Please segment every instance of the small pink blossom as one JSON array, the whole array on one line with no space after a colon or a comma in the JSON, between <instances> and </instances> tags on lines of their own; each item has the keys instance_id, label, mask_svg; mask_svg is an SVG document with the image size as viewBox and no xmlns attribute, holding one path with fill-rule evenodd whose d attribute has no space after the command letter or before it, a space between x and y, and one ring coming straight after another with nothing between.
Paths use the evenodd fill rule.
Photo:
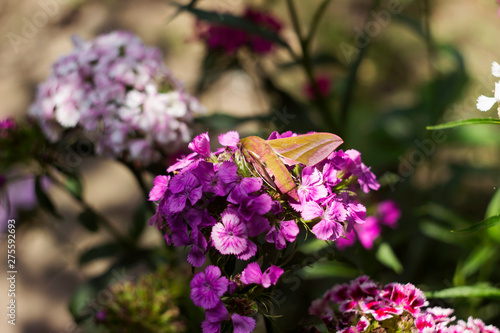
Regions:
<instances>
[{"instance_id":1,"label":"small pink blossom","mask_svg":"<svg viewBox=\"0 0 500 333\"><path fill-rule=\"evenodd\" d=\"M247 266L241 274L241 281L246 285L254 283L263 286L264 288L268 288L272 285L276 284L279 278L284 272L282 268L272 265L263 273L258 263L254 262L247 265Z\"/></svg>"},{"instance_id":2,"label":"small pink blossom","mask_svg":"<svg viewBox=\"0 0 500 333\"><path fill-rule=\"evenodd\" d=\"M330 94L331 86L331 80L329 77L323 76L319 76L315 78L315 81L319 91L320 97L326 97ZM314 100L316 99L316 95L312 86L309 82L304 85L303 91L308 100Z\"/></svg>"}]
</instances>

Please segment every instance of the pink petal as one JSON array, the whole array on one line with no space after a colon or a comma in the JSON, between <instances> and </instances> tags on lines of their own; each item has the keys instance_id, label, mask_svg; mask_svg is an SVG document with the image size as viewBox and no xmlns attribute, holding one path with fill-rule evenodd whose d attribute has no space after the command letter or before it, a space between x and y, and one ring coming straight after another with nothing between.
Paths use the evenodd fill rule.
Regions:
<instances>
[{"instance_id":1,"label":"pink petal","mask_svg":"<svg viewBox=\"0 0 500 333\"><path fill-rule=\"evenodd\" d=\"M253 331L255 329L256 323L255 319L254 319L250 317L245 317L240 315L236 313L235 313L231 316L233 321L234 329L233 333L249 333Z\"/></svg>"},{"instance_id":2,"label":"pink petal","mask_svg":"<svg viewBox=\"0 0 500 333\"><path fill-rule=\"evenodd\" d=\"M223 146L226 146L234 148L236 147L240 139L239 137L239 133L235 131L229 131L229 132L219 135L218 139L220 144Z\"/></svg>"},{"instance_id":3,"label":"pink petal","mask_svg":"<svg viewBox=\"0 0 500 333\"><path fill-rule=\"evenodd\" d=\"M241 278L240 278L243 284L247 285L252 283L259 284L261 283L262 273L261 269L258 263L257 262L253 262L253 263L248 264L241 274Z\"/></svg>"}]
</instances>

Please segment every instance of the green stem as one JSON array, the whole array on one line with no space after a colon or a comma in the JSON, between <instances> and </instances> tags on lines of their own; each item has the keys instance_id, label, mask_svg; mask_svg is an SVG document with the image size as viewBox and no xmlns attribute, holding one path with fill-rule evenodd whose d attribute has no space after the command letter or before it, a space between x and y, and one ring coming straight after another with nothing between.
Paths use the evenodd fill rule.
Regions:
<instances>
[{"instance_id":1,"label":"green stem","mask_svg":"<svg viewBox=\"0 0 500 333\"><path fill-rule=\"evenodd\" d=\"M120 230L116 227L115 227L111 221L107 219L104 215L98 213L89 205L83 199L79 201L83 209L90 210L95 213L99 217L98 221L114 238L126 248L136 248L135 241L128 237L122 235Z\"/></svg>"},{"instance_id":2,"label":"green stem","mask_svg":"<svg viewBox=\"0 0 500 333\"><path fill-rule=\"evenodd\" d=\"M135 242L131 238L122 235L120 230L113 225L104 215L98 213L81 197L77 197L67 190L66 186L58 180L55 176L51 174L52 172L47 169L46 172L47 176L50 177L51 181L58 185L79 203L84 210L88 210L92 212L99 217L98 221L103 228L107 230L116 241L121 244L126 248L136 248Z\"/></svg>"},{"instance_id":3,"label":"green stem","mask_svg":"<svg viewBox=\"0 0 500 333\"><path fill-rule=\"evenodd\" d=\"M122 163L126 165L129 170L131 171L139 186L143 195L147 207L153 214L157 211L154 205L150 200L149 202L149 193L150 189L146 186L141 175L141 172L135 168L132 164L122 161Z\"/></svg>"},{"instance_id":4,"label":"green stem","mask_svg":"<svg viewBox=\"0 0 500 333\"><path fill-rule=\"evenodd\" d=\"M429 0L425 0L422 2L423 10L423 22L425 38L426 46L427 57L428 63L429 75L433 76L433 72L434 70L432 64L432 58L434 53L434 49L432 41L432 37L430 25L430 5Z\"/></svg>"},{"instance_id":5,"label":"green stem","mask_svg":"<svg viewBox=\"0 0 500 333\"><path fill-rule=\"evenodd\" d=\"M347 117L350 106L352 101L352 97L354 93L354 89L357 82L357 74L362 61L366 52L367 47L363 47L360 51L356 59L351 68L350 73L347 79L346 91L341 102L340 111L340 123L345 125L348 121Z\"/></svg>"},{"instance_id":6,"label":"green stem","mask_svg":"<svg viewBox=\"0 0 500 333\"><path fill-rule=\"evenodd\" d=\"M321 93L314 76L312 60L309 51L309 47L320 20L330 0L325 0L320 6L316 12L311 27L309 34L305 39L303 37L297 12L293 0L287 0L287 4L293 27L301 45L302 56L299 60L301 63L313 91L315 97L314 102L321 114L323 119L332 131L337 132L336 124L327 102Z\"/></svg>"},{"instance_id":7,"label":"green stem","mask_svg":"<svg viewBox=\"0 0 500 333\"><path fill-rule=\"evenodd\" d=\"M266 330L266 333L273 333L274 331L273 323L271 321L268 317L264 316L264 322Z\"/></svg>"},{"instance_id":8,"label":"green stem","mask_svg":"<svg viewBox=\"0 0 500 333\"><path fill-rule=\"evenodd\" d=\"M345 128L348 120L347 118L349 109L351 105L353 94L354 96L354 89L357 82L357 76L359 68L366 53L368 45L360 49L357 57L351 68L347 81L347 86L346 91L343 98L341 102L340 111L340 122L343 126L341 127ZM370 20L369 14L378 7L379 0L375 0L373 5L371 9L367 15L366 22ZM363 30L362 38L365 39L367 38L366 32Z\"/></svg>"},{"instance_id":9,"label":"green stem","mask_svg":"<svg viewBox=\"0 0 500 333\"><path fill-rule=\"evenodd\" d=\"M323 16L326 11L326 9L329 4L331 0L324 0L320 5L314 14L310 29L307 37L305 41L306 47L309 47L310 44L315 35L318 28L320 22Z\"/></svg>"}]
</instances>

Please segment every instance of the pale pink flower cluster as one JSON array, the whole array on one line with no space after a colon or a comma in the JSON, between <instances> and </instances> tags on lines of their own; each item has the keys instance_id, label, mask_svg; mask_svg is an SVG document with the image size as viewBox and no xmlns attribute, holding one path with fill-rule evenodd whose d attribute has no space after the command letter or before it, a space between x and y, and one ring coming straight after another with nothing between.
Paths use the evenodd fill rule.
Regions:
<instances>
[{"instance_id":1,"label":"pale pink flower cluster","mask_svg":"<svg viewBox=\"0 0 500 333\"><path fill-rule=\"evenodd\" d=\"M30 114L37 119L48 139L53 142L61 140L65 134L75 133L93 141L97 154L124 159L129 161L138 160L145 164L157 161L164 155L173 153L191 140L191 124L195 113L204 111L202 107L196 99L185 92L180 84L162 62L162 55L159 49L145 46L141 39L129 32L116 31L85 41L75 38L75 49L69 55L63 56L54 64L49 78L39 86L36 100L30 108Z\"/></svg>"}]
</instances>

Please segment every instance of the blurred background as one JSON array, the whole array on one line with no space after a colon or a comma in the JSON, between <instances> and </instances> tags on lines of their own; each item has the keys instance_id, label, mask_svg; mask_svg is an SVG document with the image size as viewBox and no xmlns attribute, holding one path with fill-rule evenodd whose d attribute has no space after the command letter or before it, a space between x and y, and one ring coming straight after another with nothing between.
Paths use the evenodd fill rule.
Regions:
<instances>
[{"instance_id":1,"label":"blurred background","mask_svg":"<svg viewBox=\"0 0 500 333\"><path fill-rule=\"evenodd\" d=\"M240 133L269 135L272 130L306 132L312 130L330 130L344 137L344 149L354 148L362 153L364 163L371 167L384 187L375 195L377 200L393 199L398 203L403 215L396 230L384 230L382 237L398 260L384 263L371 260L378 248L367 250L359 246L335 253L334 260L323 260L316 268L302 271L298 291L285 291L289 298L281 311L303 311L309 302L335 283L364 273L383 283L392 281L411 282L425 290L438 290L455 286L482 283L498 285L499 230L462 235L449 232L500 212L500 207L489 204L500 184L499 133L492 125L462 127L458 129L430 132L424 127L448 121L480 117L498 117L495 108L484 114L475 108L476 98L481 94L492 96L495 79L491 74L491 61L500 61L498 34L500 27L497 2L493 0L396 1L401 7L401 14L382 16L391 2L364 0L330 2L311 47L314 62L313 75L326 81L326 92L319 102L308 90L306 71L294 62L283 46L262 57L240 52L232 59L222 56L212 63L208 50L200 35L195 14L183 12L173 18L178 8L169 1L141 1L115 0L93 1L51 0L29 1L1 0L0 5L0 115L18 117L25 114L35 97L37 85L49 76L51 64L73 49L71 37L76 34L87 40L103 33L118 29L134 32L148 45L160 47L165 56L165 63L206 108L208 112L197 123L198 131L239 129ZM1 320L0 332L79 332L69 307L79 286L109 270L112 259L99 259L82 265L80 257L85 251L110 239L106 233L91 233L76 221L80 208L69 195L56 188L49 188L48 192L62 217L59 221L44 211L18 216L21 225L17 228L18 314L15 328ZM125 223L141 203L141 190L128 170L119 162L83 155L77 168L82 177L87 203L106 216L117 229L126 230ZM274 15L282 24L280 35L296 53L300 53L300 47L284 1L200 0L197 8L240 15L248 5ZM475 315L500 326L500 303L483 299L468 300L450 299L437 304L456 307L459 318ZM300 20L307 27L320 1L296 2ZM149 248L160 247L163 241L156 229L146 227L140 239L142 245ZM132 268L112 270L116 278L135 278L146 269L140 262ZM335 113L335 129L323 118L322 107ZM3 269L0 287L5 304L7 285ZM320 245L311 244L305 251L315 252ZM359 39L364 28L369 39ZM153 173L145 177L151 185ZM7 250L2 239L2 252Z\"/></svg>"}]
</instances>

